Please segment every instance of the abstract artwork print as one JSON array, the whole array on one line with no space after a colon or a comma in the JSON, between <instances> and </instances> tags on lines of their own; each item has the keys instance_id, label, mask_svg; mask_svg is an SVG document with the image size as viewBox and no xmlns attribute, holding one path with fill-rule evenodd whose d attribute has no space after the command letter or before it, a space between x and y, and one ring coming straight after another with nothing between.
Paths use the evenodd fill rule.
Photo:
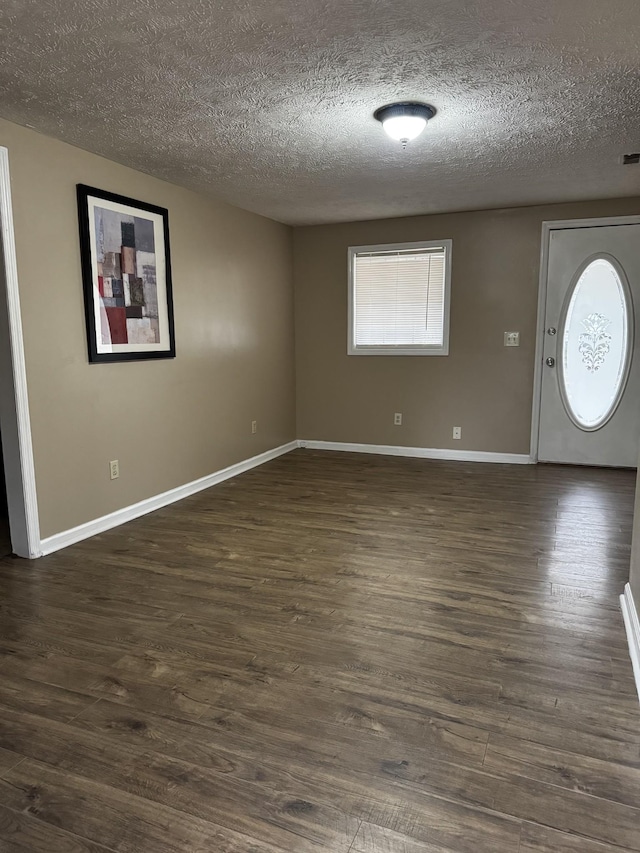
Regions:
<instances>
[{"instance_id":1,"label":"abstract artwork print","mask_svg":"<svg viewBox=\"0 0 640 853\"><path fill-rule=\"evenodd\" d=\"M79 185L78 193L85 301L90 361L116 361L146 358L165 358L175 356L168 232L167 210L130 199Z\"/></svg>"},{"instance_id":2,"label":"abstract artwork print","mask_svg":"<svg viewBox=\"0 0 640 853\"><path fill-rule=\"evenodd\" d=\"M160 342L157 289L155 246L153 222L145 218L122 214L96 205L94 209L97 250L97 264L98 288L104 310L101 314L101 339L103 344L151 344Z\"/></svg>"}]
</instances>

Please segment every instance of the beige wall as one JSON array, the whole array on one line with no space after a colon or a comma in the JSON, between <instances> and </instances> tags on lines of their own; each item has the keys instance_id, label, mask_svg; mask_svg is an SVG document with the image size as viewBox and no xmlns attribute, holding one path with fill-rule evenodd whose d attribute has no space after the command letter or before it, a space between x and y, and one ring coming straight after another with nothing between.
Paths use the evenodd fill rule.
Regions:
<instances>
[{"instance_id":1,"label":"beige wall","mask_svg":"<svg viewBox=\"0 0 640 853\"><path fill-rule=\"evenodd\" d=\"M297 434L301 439L477 450L525 454L529 452L541 228L542 221L640 213L640 198L431 216L294 228L294 272L296 291ZM349 246L437 239L453 238L450 356L446 357L347 357L347 250ZM520 349L503 347L503 331L521 331ZM403 427L393 427L393 412L403 412ZM462 441L452 441L452 426L462 426Z\"/></svg>"},{"instance_id":2,"label":"beige wall","mask_svg":"<svg viewBox=\"0 0 640 853\"><path fill-rule=\"evenodd\" d=\"M293 297L291 275L291 228L155 179L15 125L0 120L0 144L9 149L31 417L42 537L50 536L294 439ZM300 438L525 453L529 443L540 232L542 220L639 213L639 199L622 200L297 228L293 232L296 302L297 434ZM177 350L176 360L91 366L87 360L78 244L75 184L81 182L169 208ZM453 237L451 355L443 358L346 357L346 252L348 245L433 239ZM501 338L504 330L521 330L521 349L504 349ZM108 460L120 459L121 479L109 480ZM452 425L463 427L463 441L451 441ZM404 426L391 425L394 411L404 412ZM259 420L259 434L250 436L250 421Z\"/></svg>"},{"instance_id":3,"label":"beige wall","mask_svg":"<svg viewBox=\"0 0 640 853\"><path fill-rule=\"evenodd\" d=\"M291 228L155 179L28 130L0 120L0 145L9 148L19 278L41 531L43 538L185 483L295 438L293 346L293 299L291 273ZM115 364L88 364L78 243L75 183L83 183L169 208L177 355L177 359ZM108 461L120 460L120 480L110 481ZM258 419L258 435L250 435L251 419Z\"/></svg>"}]
</instances>

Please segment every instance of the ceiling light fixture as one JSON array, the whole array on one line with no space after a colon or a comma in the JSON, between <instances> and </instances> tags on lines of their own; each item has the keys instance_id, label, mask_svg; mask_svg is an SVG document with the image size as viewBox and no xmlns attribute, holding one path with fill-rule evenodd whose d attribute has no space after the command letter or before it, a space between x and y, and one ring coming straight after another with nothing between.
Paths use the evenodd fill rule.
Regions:
<instances>
[{"instance_id":1,"label":"ceiling light fixture","mask_svg":"<svg viewBox=\"0 0 640 853\"><path fill-rule=\"evenodd\" d=\"M428 120L436 114L435 108L426 104L415 102L400 102L381 107L374 112L374 118L381 122L386 133L393 139L400 142L405 149L407 143L420 135L426 126Z\"/></svg>"}]
</instances>

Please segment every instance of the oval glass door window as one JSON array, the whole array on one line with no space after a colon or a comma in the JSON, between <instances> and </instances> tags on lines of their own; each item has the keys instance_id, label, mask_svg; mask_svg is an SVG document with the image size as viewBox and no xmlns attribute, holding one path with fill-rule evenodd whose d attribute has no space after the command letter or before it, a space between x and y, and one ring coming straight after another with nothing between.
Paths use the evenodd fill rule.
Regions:
<instances>
[{"instance_id":1,"label":"oval glass door window","mask_svg":"<svg viewBox=\"0 0 640 853\"><path fill-rule=\"evenodd\" d=\"M589 262L578 277L570 294L562 324L562 356L558 379L562 398L568 415L579 428L589 431L599 429L612 417L622 397L629 371L633 341L633 317L629 288L621 272L608 258L598 257Z\"/></svg>"}]
</instances>

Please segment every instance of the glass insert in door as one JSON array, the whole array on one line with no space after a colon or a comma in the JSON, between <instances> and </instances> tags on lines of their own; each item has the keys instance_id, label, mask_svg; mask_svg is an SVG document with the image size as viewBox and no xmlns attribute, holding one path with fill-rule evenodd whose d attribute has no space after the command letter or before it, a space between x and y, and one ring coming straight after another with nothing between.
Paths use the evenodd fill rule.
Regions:
<instances>
[{"instance_id":1,"label":"glass insert in door","mask_svg":"<svg viewBox=\"0 0 640 853\"><path fill-rule=\"evenodd\" d=\"M604 426L614 413L623 395L630 368L633 342L633 315L630 290L623 270L613 258L601 256L589 260L578 275L568 293L561 325L562 354L558 379L563 403L569 416L576 426L585 431L594 431Z\"/></svg>"}]
</instances>

